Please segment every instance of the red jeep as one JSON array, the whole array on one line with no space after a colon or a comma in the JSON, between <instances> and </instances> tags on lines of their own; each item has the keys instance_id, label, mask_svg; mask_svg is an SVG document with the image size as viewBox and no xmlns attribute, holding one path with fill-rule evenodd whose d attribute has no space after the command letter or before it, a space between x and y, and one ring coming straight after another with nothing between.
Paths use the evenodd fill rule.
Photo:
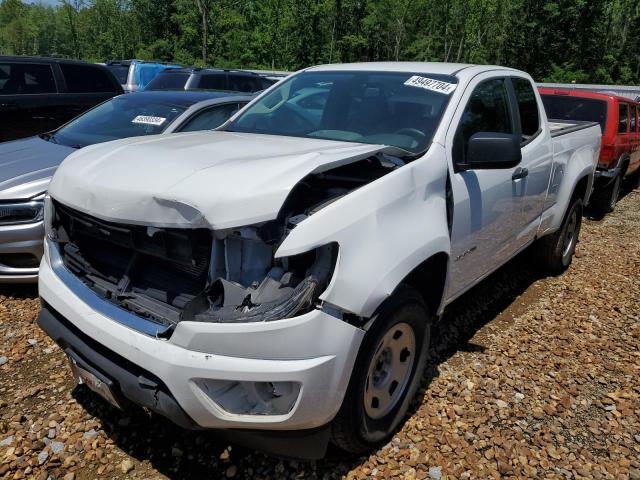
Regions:
<instances>
[{"instance_id":1,"label":"red jeep","mask_svg":"<svg viewBox=\"0 0 640 480\"><path fill-rule=\"evenodd\" d=\"M601 151L596 175L595 188L590 204L596 210L601 213L607 213L613 211L619 196L623 178L630 178L633 186L637 186L640 175L640 103L624 97L592 92L573 90L538 88L549 119L596 121L600 123L603 134Z\"/></svg>"}]
</instances>

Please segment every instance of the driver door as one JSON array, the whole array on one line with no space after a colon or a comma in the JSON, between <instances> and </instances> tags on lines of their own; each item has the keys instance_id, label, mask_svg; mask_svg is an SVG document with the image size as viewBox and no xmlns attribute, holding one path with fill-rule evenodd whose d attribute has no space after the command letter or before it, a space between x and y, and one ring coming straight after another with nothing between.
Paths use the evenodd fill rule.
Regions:
<instances>
[{"instance_id":1,"label":"driver door","mask_svg":"<svg viewBox=\"0 0 640 480\"><path fill-rule=\"evenodd\" d=\"M461 101L463 106L455 116L447 134L447 150L451 156L451 183L454 213L451 229L451 270L447 295L448 299L457 297L507 260L516 252L522 243L518 238L523 225L521 206L525 194L520 165L507 168L475 169L460 169L455 166L464 163L469 140L475 133L484 132L507 134L517 134L518 125L507 79L486 74L471 82Z\"/></svg>"}]
</instances>

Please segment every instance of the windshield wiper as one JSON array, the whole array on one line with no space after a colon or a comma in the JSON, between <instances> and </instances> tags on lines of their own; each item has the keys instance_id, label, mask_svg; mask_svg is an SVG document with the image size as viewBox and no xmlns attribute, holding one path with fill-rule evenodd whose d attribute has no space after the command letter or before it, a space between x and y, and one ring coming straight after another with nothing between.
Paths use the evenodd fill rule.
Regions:
<instances>
[{"instance_id":1,"label":"windshield wiper","mask_svg":"<svg viewBox=\"0 0 640 480\"><path fill-rule=\"evenodd\" d=\"M52 132L47 132L38 135L41 139L57 144L59 144L59 141L57 140Z\"/></svg>"}]
</instances>

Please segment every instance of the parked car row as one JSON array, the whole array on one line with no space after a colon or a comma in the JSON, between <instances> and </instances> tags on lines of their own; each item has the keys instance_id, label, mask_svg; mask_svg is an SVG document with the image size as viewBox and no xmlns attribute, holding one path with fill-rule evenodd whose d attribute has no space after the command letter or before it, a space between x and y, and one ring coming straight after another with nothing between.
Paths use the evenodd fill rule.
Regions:
<instances>
[{"instance_id":1,"label":"parked car row","mask_svg":"<svg viewBox=\"0 0 640 480\"><path fill-rule=\"evenodd\" d=\"M548 117L554 119L598 122L603 133L601 150L596 173L595 189L591 202L593 209L602 214L613 211L620 195L623 180L628 179L633 187L637 186L640 180L640 103L624 97L580 90L567 90L539 88Z\"/></svg>"},{"instance_id":2,"label":"parked car row","mask_svg":"<svg viewBox=\"0 0 640 480\"><path fill-rule=\"evenodd\" d=\"M88 146L123 138L215 129L250 101L252 97L219 92L169 92L155 91L117 96L97 106L61 127L42 134L24 139L0 143L0 283L33 282L37 280L38 266L42 257L44 230L43 223L44 193L53 174L62 161L74 151Z\"/></svg>"},{"instance_id":3,"label":"parked car row","mask_svg":"<svg viewBox=\"0 0 640 480\"><path fill-rule=\"evenodd\" d=\"M8 144L1 171L14 173L1 179L0 232L36 225L45 231L44 253L38 276L42 308L38 323L68 354L74 376L114 406L144 406L185 427L221 429L238 441L284 455L315 458L323 455L329 440L348 452L364 452L387 440L403 419L419 385L431 339L430 325L438 319L448 304L530 245L540 266L557 273L569 267L579 236L583 206L589 201L596 175L602 132L598 122L556 119L549 123L540 95L528 74L508 68L436 63L368 63L312 67L282 80L233 113L247 98L219 97L200 107L202 93L146 91L113 98L59 129L31 139ZM166 82L179 89L199 88L207 80L227 89L236 80L234 71L217 74L195 69L169 69L149 84ZM258 76L252 88L265 87Z\"/></svg>"},{"instance_id":4,"label":"parked car row","mask_svg":"<svg viewBox=\"0 0 640 480\"><path fill-rule=\"evenodd\" d=\"M29 136L52 130L92 107L107 99L125 92L149 90L206 90L234 92L244 94L252 94L270 87L278 77L260 75L249 71L191 68L184 68L174 65L136 60L110 61L100 65L77 61L51 58L17 56L11 57L0 56L0 142Z\"/></svg>"}]
</instances>

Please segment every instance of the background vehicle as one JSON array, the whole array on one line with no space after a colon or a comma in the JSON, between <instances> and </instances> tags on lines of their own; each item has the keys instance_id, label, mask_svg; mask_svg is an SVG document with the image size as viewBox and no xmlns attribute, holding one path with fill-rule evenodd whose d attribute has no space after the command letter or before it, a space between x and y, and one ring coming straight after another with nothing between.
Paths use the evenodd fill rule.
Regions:
<instances>
[{"instance_id":1,"label":"background vehicle","mask_svg":"<svg viewBox=\"0 0 640 480\"><path fill-rule=\"evenodd\" d=\"M199 89L225 91L230 91L246 93L254 93L266 89L276 82L273 80L252 72L236 70L225 70L192 68L166 69L159 73L147 86L146 90L195 90Z\"/></svg>"},{"instance_id":2,"label":"background vehicle","mask_svg":"<svg viewBox=\"0 0 640 480\"><path fill-rule=\"evenodd\" d=\"M624 97L582 91L549 89L539 89L548 117L554 119L589 121L599 122L603 134L601 151L596 174L595 191L592 197L591 206L601 213L611 212L615 208L621 189L622 182L625 177L630 178L636 186L640 175L640 104Z\"/></svg>"},{"instance_id":3,"label":"background vehicle","mask_svg":"<svg viewBox=\"0 0 640 480\"><path fill-rule=\"evenodd\" d=\"M583 203L589 199L600 143L600 126L591 122L548 123L539 96L527 74L508 68L454 64L385 62L313 67L287 78L251 103L218 131L143 140L127 139L77 152L62 165L52 180L46 205L47 241L38 284L43 303L38 324L70 354L75 375L94 387L107 400L120 406L126 399L152 409L186 427L222 428L249 444L291 456L322 457L329 438L346 451L363 452L388 439L404 418L427 360L432 324L449 303L534 242L540 265L556 273L569 267L579 235ZM314 94L326 89L326 101L299 102L301 94Z\"/></svg>"},{"instance_id":4,"label":"background vehicle","mask_svg":"<svg viewBox=\"0 0 640 480\"><path fill-rule=\"evenodd\" d=\"M107 99L124 92L110 72L103 66L77 61L49 58L13 56L15 57L0 56L0 141L24 137L47 131L57 127L86 110Z\"/></svg>"},{"instance_id":5,"label":"background vehicle","mask_svg":"<svg viewBox=\"0 0 640 480\"><path fill-rule=\"evenodd\" d=\"M152 62L137 60L111 60L106 62L106 66L116 78L125 92L132 92L144 90L148 83L162 71L168 68L180 68L180 65Z\"/></svg>"},{"instance_id":6,"label":"background vehicle","mask_svg":"<svg viewBox=\"0 0 640 480\"><path fill-rule=\"evenodd\" d=\"M635 86L631 85L583 84L569 83L537 83L537 87L549 90L553 90L574 91L578 94L582 92L591 92L614 96L617 96L637 101L640 101L640 85Z\"/></svg>"},{"instance_id":7,"label":"background vehicle","mask_svg":"<svg viewBox=\"0 0 640 480\"><path fill-rule=\"evenodd\" d=\"M134 94L118 96L96 107L54 131L29 138L0 144L0 283L35 282L42 253L42 241L44 234L42 219L43 201L42 197L55 170L66 157L77 149L94 144L128 137L214 129L224 122L240 108L250 101L252 97L212 92L139 92Z\"/></svg>"}]
</instances>

